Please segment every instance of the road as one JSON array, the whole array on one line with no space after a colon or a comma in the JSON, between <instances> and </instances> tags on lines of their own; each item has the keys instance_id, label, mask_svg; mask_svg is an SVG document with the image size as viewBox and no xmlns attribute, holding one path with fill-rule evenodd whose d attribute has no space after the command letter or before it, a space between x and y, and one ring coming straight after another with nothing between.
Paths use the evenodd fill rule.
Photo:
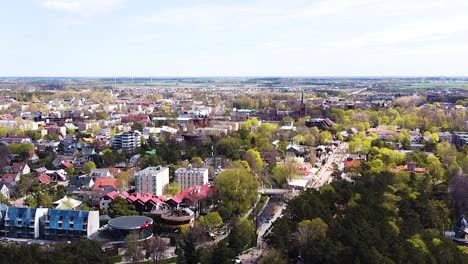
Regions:
<instances>
[{"instance_id":1,"label":"road","mask_svg":"<svg viewBox=\"0 0 468 264\"><path fill-rule=\"evenodd\" d=\"M245 264L252 263L257 263L257 261L262 255L267 246L266 242L264 240L264 236L271 226L278 218L282 216L283 211L285 207L285 204L273 201L271 202L277 205L276 210L272 216L271 220L266 222L261 223L258 227L257 247L250 250L239 256L240 261Z\"/></svg>"},{"instance_id":2,"label":"road","mask_svg":"<svg viewBox=\"0 0 468 264\"><path fill-rule=\"evenodd\" d=\"M364 89L360 89L352 92L347 95L357 95L362 92L367 90L367 88L362 88Z\"/></svg>"},{"instance_id":3,"label":"road","mask_svg":"<svg viewBox=\"0 0 468 264\"><path fill-rule=\"evenodd\" d=\"M340 164L346 159L348 147L348 143L343 142L336 148L335 148L328 158L326 164L322 166L313 179L309 182L308 187L317 189L324 185L328 183L332 180L332 174L334 169L333 167L333 163Z\"/></svg>"}]
</instances>

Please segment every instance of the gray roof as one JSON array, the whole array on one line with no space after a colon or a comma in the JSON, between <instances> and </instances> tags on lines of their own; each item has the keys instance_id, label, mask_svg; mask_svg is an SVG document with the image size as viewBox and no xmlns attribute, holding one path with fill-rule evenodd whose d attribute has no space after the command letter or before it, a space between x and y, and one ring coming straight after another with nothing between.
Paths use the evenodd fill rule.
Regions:
<instances>
[{"instance_id":1,"label":"gray roof","mask_svg":"<svg viewBox=\"0 0 468 264\"><path fill-rule=\"evenodd\" d=\"M108 224L111 228L123 230L134 230L139 229L144 225L153 223L153 221L151 218L144 216L123 216L115 218L109 220Z\"/></svg>"}]
</instances>

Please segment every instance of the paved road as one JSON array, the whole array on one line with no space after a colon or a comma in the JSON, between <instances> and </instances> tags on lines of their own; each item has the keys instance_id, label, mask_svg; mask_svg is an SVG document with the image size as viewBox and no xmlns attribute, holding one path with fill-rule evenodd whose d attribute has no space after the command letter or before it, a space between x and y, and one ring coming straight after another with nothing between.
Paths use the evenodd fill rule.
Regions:
<instances>
[{"instance_id":1,"label":"paved road","mask_svg":"<svg viewBox=\"0 0 468 264\"><path fill-rule=\"evenodd\" d=\"M326 164L322 166L313 179L309 183L309 188L315 188L317 189L324 185L332 181L333 163L340 164L344 161L347 155L348 143L342 142L330 155L327 160Z\"/></svg>"},{"instance_id":2,"label":"paved road","mask_svg":"<svg viewBox=\"0 0 468 264\"><path fill-rule=\"evenodd\" d=\"M258 246L247 252L239 256L242 263L250 264L257 263L257 261L261 256L267 247L267 245L264 239L264 236L269 229L272 224L280 217L281 217L285 206L282 202L281 204L278 204L277 209L269 222L262 223L258 228L257 244ZM277 203L273 201L272 203Z\"/></svg>"}]
</instances>

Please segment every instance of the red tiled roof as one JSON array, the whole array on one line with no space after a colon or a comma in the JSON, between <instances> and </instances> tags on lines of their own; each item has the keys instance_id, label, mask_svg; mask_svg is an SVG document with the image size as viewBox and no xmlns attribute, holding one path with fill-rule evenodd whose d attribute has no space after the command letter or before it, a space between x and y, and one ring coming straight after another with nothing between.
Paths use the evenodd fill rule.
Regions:
<instances>
[{"instance_id":1,"label":"red tiled roof","mask_svg":"<svg viewBox=\"0 0 468 264\"><path fill-rule=\"evenodd\" d=\"M44 173L44 174L39 175L37 178L40 183L44 184L48 184L52 181L51 177Z\"/></svg>"},{"instance_id":2,"label":"red tiled roof","mask_svg":"<svg viewBox=\"0 0 468 264\"><path fill-rule=\"evenodd\" d=\"M2 180L6 183L10 183L14 181L15 181L15 179L17 175L18 174L5 174L2 176Z\"/></svg>"},{"instance_id":3,"label":"red tiled roof","mask_svg":"<svg viewBox=\"0 0 468 264\"><path fill-rule=\"evenodd\" d=\"M113 178L96 177L94 187L93 189L95 190L100 189L107 186L114 187L116 190L118 186L118 182L117 179Z\"/></svg>"},{"instance_id":4,"label":"red tiled roof","mask_svg":"<svg viewBox=\"0 0 468 264\"><path fill-rule=\"evenodd\" d=\"M419 173L425 173L426 172L426 168L415 168L414 172Z\"/></svg>"},{"instance_id":5,"label":"red tiled roof","mask_svg":"<svg viewBox=\"0 0 468 264\"><path fill-rule=\"evenodd\" d=\"M211 194L215 192L215 188L207 185L203 185L203 186L190 187L190 188L182 190L180 194L175 196L169 199L171 200L178 204L182 202L185 199L193 200L194 198L201 199L205 199Z\"/></svg>"},{"instance_id":6,"label":"red tiled roof","mask_svg":"<svg viewBox=\"0 0 468 264\"><path fill-rule=\"evenodd\" d=\"M360 161L358 160L349 160L348 162L348 160L344 162L344 166L347 167L358 167L360 165Z\"/></svg>"},{"instance_id":7,"label":"red tiled roof","mask_svg":"<svg viewBox=\"0 0 468 264\"><path fill-rule=\"evenodd\" d=\"M113 191L108 193L104 196L106 196L110 198L113 200L116 198L120 196L123 198L117 191Z\"/></svg>"},{"instance_id":8,"label":"red tiled roof","mask_svg":"<svg viewBox=\"0 0 468 264\"><path fill-rule=\"evenodd\" d=\"M69 168L73 167L73 164L71 162L63 160L62 162L61 160L61 163L64 167Z\"/></svg>"},{"instance_id":9,"label":"red tiled roof","mask_svg":"<svg viewBox=\"0 0 468 264\"><path fill-rule=\"evenodd\" d=\"M154 195L150 193L144 194L138 193L134 193L130 194L126 192L123 192L122 195L128 202L132 204L136 202L141 204L145 204L149 202L155 205L165 201L165 197L161 196L159 197Z\"/></svg>"}]
</instances>

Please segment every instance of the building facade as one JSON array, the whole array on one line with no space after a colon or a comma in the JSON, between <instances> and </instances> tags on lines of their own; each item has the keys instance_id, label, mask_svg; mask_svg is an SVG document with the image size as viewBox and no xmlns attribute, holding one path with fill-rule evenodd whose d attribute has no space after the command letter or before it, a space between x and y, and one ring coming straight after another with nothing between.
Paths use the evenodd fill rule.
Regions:
<instances>
[{"instance_id":1,"label":"building facade","mask_svg":"<svg viewBox=\"0 0 468 264\"><path fill-rule=\"evenodd\" d=\"M190 164L188 168L180 168L175 171L175 180L182 190L183 189L187 189L191 187L199 186L208 184L208 168L194 168Z\"/></svg>"},{"instance_id":2,"label":"building facade","mask_svg":"<svg viewBox=\"0 0 468 264\"><path fill-rule=\"evenodd\" d=\"M163 194L164 189L169 182L169 168L160 166L155 167L149 167L143 170L139 171L135 173L135 188L137 192L145 194L150 193L159 196Z\"/></svg>"},{"instance_id":3,"label":"building facade","mask_svg":"<svg viewBox=\"0 0 468 264\"><path fill-rule=\"evenodd\" d=\"M452 137L452 143L458 147L462 147L466 145L468 145L468 132L453 132Z\"/></svg>"},{"instance_id":4,"label":"building facade","mask_svg":"<svg viewBox=\"0 0 468 264\"><path fill-rule=\"evenodd\" d=\"M141 146L141 133L137 131L127 131L122 133L121 133L114 136L112 143L112 147L115 149L122 149L130 152Z\"/></svg>"},{"instance_id":5,"label":"building facade","mask_svg":"<svg viewBox=\"0 0 468 264\"><path fill-rule=\"evenodd\" d=\"M99 228L99 211L89 211L67 210L49 209L45 217L44 234L45 239L55 240L66 239L70 239L84 237L88 237L97 232Z\"/></svg>"},{"instance_id":6,"label":"building facade","mask_svg":"<svg viewBox=\"0 0 468 264\"><path fill-rule=\"evenodd\" d=\"M67 210L40 208L16 207L8 207L0 225L4 229L2 233L7 237L35 239L33 238L43 238L53 240L68 240L83 237L88 237L97 232L99 228L99 211L89 211Z\"/></svg>"}]
</instances>

